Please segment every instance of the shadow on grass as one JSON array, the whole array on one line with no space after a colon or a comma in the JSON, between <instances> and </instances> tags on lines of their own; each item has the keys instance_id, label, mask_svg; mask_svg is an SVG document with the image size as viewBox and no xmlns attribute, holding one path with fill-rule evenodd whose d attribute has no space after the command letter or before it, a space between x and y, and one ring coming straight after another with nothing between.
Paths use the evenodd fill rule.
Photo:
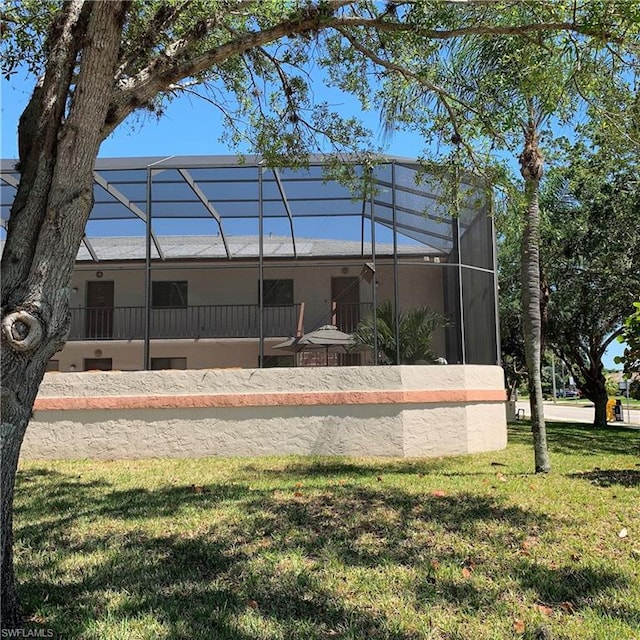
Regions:
<instances>
[{"instance_id":1,"label":"shadow on grass","mask_svg":"<svg viewBox=\"0 0 640 640\"><path fill-rule=\"evenodd\" d=\"M373 462L359 462L342 458L327 456L319 456L301 460L292 461L283 468L270 469L260 468L259 473L264 477L276 477L282 479L298 479L321 476L325 478L332 478L341 477L365 479L378 476L385 473L392 473L397 475L410 474L420 474L427 475L450 463L443 460L430 459L426 460L377 460ZM243 471L248 472L259 469L250 464L243 467Z\"/></svg>"},{"instance_id":2,"label":"shadow on grass","mask_svg":"<svg viewBox=\"0 0 640 640\"><path fill-rule=\"evenodd\" d=\"M441 574L434 580L432 559L452 567L462 567L470 550L480 546L488 527L506 548L517 548L530 531L543 532L555 525L548 515L500 503L497 498L464 493L437 496L394 488L340 484L307 491L303 488L254 489L244 482L211 485L197 492L190 486L169 486L156 490L120 490L104 482L83 482L80 477L48 470L33 469L19 474L16 539L21 594L27 614L37 612L66 639L105 637L98 626L103 621L124 629L126 624L161 625L163 639L252 640L275 638L310 640L334 636L375 640L407 640L421 636L397 629L394 606L377 608L370 603L395 597L393 588L380 595L371 583L383 568L411 569L415 574L407 587L419 610L440 602L476 612L490 611L503 597L498 578L507 574L523 589L536 589L539 598L570 600L579 607L583 597L625 582L621 576L608 571L548 572L526 562L515 552L493 559L490 546L485 548L487 572L496 574L482 586ZM357 475L358 465L331 463L335 473ZM315 462L305 466L304 462L292 465L304 479L309 469L322 474ZM47 498L52 495L66 510L52 514ZM389 465L365 466L365 474L389 472ZM372 590L368 597L345 596L352 590ZM354 573L363 578L343 589ZM417 467L391 464L402 470Z\"/></svg>"},{"instance_id":3,"label":"shadow on grass","mask_svg":"<svg viewBox=\"0 0 640 640\"><path fill-rule=\"evenodd\" d=\"M624 581L615 572L598 570L591 567L581 567L573 566L551 567L528 563L523 563L518 570L521 576L522 587L533 590L536 594L537 599L544 603L559 603L570 602L575 605L576 599L585 600L605 590L624 586Z\"/></svg>"},{"instance_id":4,"label":"shadow on grass","mask_svg":"<svg viewBox=\"0 0 640 640\"><path fill-rule=\"evenodd\" d=\"M592 426L584 424L547 421L547 438L550 451L556 453L587 455L616 454L640 454L640 435L638 431L615 427L608 427L604 429L596 429ZM532 439L530 421L526 421L509 425L509 442L514 443L531 445Z\"/></svg>"},{"instance_id":5,"label":"shadow on grass","mask_svg":"<svg viewBox=\"0 0 640 640\"><path fill-rule=\"evenodd\" d=\"M570 478L587 480L597 486L607 487L619 485L625 487L636 487L640 486L640 470L617 470L596 469L589 472L580 472L569 474Z\"/></svg>"}]
</instances>

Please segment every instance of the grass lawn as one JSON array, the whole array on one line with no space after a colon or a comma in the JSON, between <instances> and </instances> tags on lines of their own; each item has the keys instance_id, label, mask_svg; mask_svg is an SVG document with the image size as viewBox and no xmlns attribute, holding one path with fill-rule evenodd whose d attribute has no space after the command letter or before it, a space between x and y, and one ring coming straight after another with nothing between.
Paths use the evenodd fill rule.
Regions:
<instances>
[{"instance_id":1,"label":"grass lawn","mask_svg":"<svg viewBox=\"0 0 640 640\"><path fill-rule=\"evenodd\" d=\"M32 462L21 465L16 498L16 560L23 606L33 629L53 629L65 639L100 640L172 639L237 640L387 639L489 640L521 639L638 640L640 628L640 432L615 429L596 431L585 425L548 424L554 472L546 477L534 475L529 428L523 423L512 428L507 451L448 459L424 460L286 457L253 459Z\"/></svg>"}]
</instances>

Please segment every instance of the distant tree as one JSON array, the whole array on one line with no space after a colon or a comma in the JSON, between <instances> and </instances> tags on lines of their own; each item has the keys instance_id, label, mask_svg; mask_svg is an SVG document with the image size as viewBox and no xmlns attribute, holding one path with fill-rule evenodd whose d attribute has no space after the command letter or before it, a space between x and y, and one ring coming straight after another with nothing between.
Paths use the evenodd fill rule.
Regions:
<instances>
[{"instance_id":1,"label":"distant tree","mask_svg":"<svg viewBox=\"0 0 640 640\"><path fill-rule=\"evenodd\" d=\"M640 290L640 197L639 167L635 154L613 155L602 145L591 149L585 141L566 148L566 166L553 170L543 195L542 268L550 293L546 332L548 345L569 367L583 395L595 404L594 427L606 427L606 406L608 394L602 359L608 347L623 331L623 322Z\"/></svg>"},{"instance_id":2,"label":"distant tree","mask_svg":"<svg viewBox=\"0 0 640 640\"><path fill-rule=\"evenodd\" d=\"M636 374L640 373L640 301L633 302L635 312L625 319L621 333L618 337L619 341L626 345L622 356L615 356L615 362L624 366L624 374L629 378Z\"/></svg>"},{"instance_id":3,"label":"distant tree","mask_svg":"<svg viewBox=\"0 0 640 640\"><path fill-rule=\"evenodd\" d=\"M447 322L443 315L426 306L412 308L399 314L398 319L399 346L400 362L397 362L396 322L394 308L391 302L387 301L378 306L374 319L374 314L368 315L358 325L353 335L357 342L373 349L376 343L381 362L385 364L431 364L437 361L438 356L433 350L433 336L436 331L446 326Z\"/></svg>"}]
</instances>

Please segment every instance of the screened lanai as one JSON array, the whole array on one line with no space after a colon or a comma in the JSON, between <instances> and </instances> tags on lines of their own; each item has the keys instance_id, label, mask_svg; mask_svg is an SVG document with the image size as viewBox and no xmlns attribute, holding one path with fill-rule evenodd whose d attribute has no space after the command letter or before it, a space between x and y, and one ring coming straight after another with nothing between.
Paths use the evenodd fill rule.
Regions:
<instances>
[{"instance_id":1,"label":"screened lanai","mask_svg":"<svg viewBox=\"0 0 640 640\"><path fill-rule=\"evenodd\" d=\"M328 169L323 158L311 158L307 166L295 169L266 167L257 157L238 158L228 156L143 158L98 158L94 173L94 203L76 268L101 275L109 269L134 267L142 274L136 327L120 337L143 342L143 367L150 368L153 341L167 338L154 326L154 281L169 269L204 270L199 289L218 288L222 264L255 270L257 286L254 329L244 337L256 339L259 350L258 366L263 366L270 352L269 339L291 335L292 330L275 332L269 322L269 287L303 266L318 275L331 270L333 281L352 279L363 292L357 302L375 316L381 303L389 303L394 310L396 341L399 345L399 317L416 301L432 297L447 321L438 344L438 354L449 363L495 364L499 361L494 233L489 192L473 175L462 178L455 216L446 200L447 186L443 176L425 175L416 161L398 157L382 157L365 167L357 161L345 158L339 181L334 164ZM288 304L307 304L307 331L335 321L340 292L326 293L325 311L313 314L313 305L323 296L314 293L306 275ZM1 178L2 226L5 230L19 177L12 161L3 161ZM368 365L381 363L376 343ZM190 297L203 302L205 298L190 284ZM190 338L206 337L199 328ZM77 307L90 305L88 300L77 300Z\"/></svg>"}]
</instances>

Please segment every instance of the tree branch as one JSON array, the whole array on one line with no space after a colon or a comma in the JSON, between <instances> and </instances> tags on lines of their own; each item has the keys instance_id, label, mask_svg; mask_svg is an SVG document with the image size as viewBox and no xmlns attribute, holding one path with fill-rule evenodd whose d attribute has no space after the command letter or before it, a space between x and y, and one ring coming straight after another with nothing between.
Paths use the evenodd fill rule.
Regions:
<instances>
[{"instance_id":1,"label":"tree branch","mask_svg":"<svg viewBox=\"0 0 640 640\"><path fill-rule=\"evenodd\" d=\"M447 40L474 35L512 35L521 36L532 33L543 33L564 31L576 33L587 36L602 35L585 25L580 25L573 22L555 22L524 24L516 26L497 26L481 25L445 30L421 29L418 25L380 20L379 18L369 19L358 17L344 16L335 19L333 27L339 26L351 28L358 27L370 28L385 32L398 33L410 31L422 37L439 40ZM610 33L606 33L607 38L613 42L622 43L622 38L613 38Z\"/></svg>"},{"instance_id":2,"label":"tree branch","mask_svg":"<svg viewBox=\"0 0 640 640\"><path fill-rule=\"evenodd\" d=\"M605 353L609 345L621 335L624 333L624 325L610 335L606 340L605 339L597 352L600 358Z\"/></svg>"},{"instance_id":3,"label":"tree branch","mask_svg":"<svg viewBox=\"0 0 640 640\"><path fill-rule=\"evenodd\" d=\"M457 115L449 103L449 100L456 102L461 106L477 115L481 115L474 108L447 92L437 85L427 80L423 77L397 64L382 58L373 51L362 44L356 39L345 29L341 27L336 27L336 29L342 36L346 38L353 47L373 62L379 66L395 72L401 75L407 79L411 79L435 93L446 110L453 128L455 136L466 150L475 166L475 154L468 142L465 142L460 132Z\"/></svg>"},{"instance_id":4,"label":"tree branch","mask_svg":"<svg viewBox=\"0 0 640 640\"><path fill-rule=\"evenodd\" d=\"M214 99L204 95L191 88L194 86L202 86L202 83L198 82L186 83L171 85L168 89L173 93L181 93L191 95L206 102L219 110L225 120L233 130L239 134L242 134L241 130L236 127L235 123L236 119L226 110L222 104Z\"/></svg>"},{"instance_id":5,"label":"tree branch","mask_svg":"<svg viewBox=\"0 0 640 640\"><path fill-rule=\"evenodd\" d=\"M249 31L221 45L198 54L189 55L202 41L206 34L206 29L200 38L182 38L172 43L132 78L121 79L115 88L107 120L103 129L104 138L133 111L150 100L170 85L188 77L197 75L210 69L234 56L275 41L285 36L321 29L331 25L336 18L332 13L345 5L352 4L353 0L326 0L321 5L322 9L313 5L309 6L304 14L283 21L260 31Z\"/></svg>"},{"instance_id":6,"label":"tree branch","mask_svg":"<svg viewBox=\"0 0 640 640\"><path fill-rule=\"evenodd\" d=\"M138 40L139 44L135 47L124 61L120 65L116 72L116 78L130 75L132 68L146 52L151 51L157 44L157 37L162 30L175 23L185 7L189 6L191 0L183 0L182 3L173 7L165 3L161 3L158 7L155 14L151 19L144 33L139 36Z\"/></svg>"}]
</instances>

